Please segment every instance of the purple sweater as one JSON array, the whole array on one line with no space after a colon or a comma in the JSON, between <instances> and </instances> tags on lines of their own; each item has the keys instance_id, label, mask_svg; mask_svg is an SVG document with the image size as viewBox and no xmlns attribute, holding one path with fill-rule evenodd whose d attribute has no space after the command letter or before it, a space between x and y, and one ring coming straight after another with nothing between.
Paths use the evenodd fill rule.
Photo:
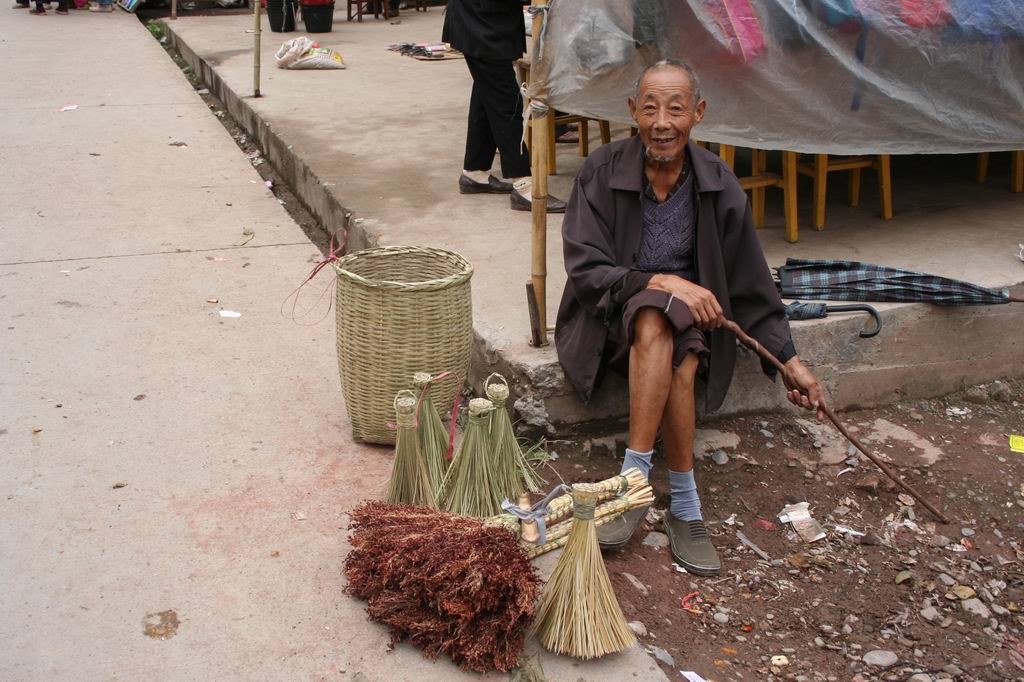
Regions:
<instances>
[{"instance_id":1,"label":"purple sweater","mask_svg":"<svg viewBox=\"0 0 1024 682\"><path fill-rule=\"evenodd\" d=\"M685 167L680 180L664 202L658 203L652 188L646 181L641 198L643 217L643 231L637 256L636 268L643 271L677 275L689 281L696 281L694 262L696 215L696 207L693 176L688 162Z\"/></svg>"}]
</instances>

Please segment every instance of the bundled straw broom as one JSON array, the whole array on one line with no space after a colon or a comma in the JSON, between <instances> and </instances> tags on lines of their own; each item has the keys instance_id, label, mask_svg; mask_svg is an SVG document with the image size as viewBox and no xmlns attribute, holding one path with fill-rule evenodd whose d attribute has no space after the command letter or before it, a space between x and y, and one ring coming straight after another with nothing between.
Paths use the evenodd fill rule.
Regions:
<instances>
[{"instance_id":1,"label":"bundled straw broom","mask_svg":"<svg viewBox=\"0 0 1024 682\"><path fill-rule=\"evenodd\" d=\"M431 399L430 385L436 379L427 373L418 371L413 377L415 387L420 399L417 415L417 436L434 492L439 491L442 485L448 468L449 436Z\"/></svg>"},{"instance_id":2,"label":"bundled straw broom","mask_svg":"<svg viewBox=\"0 0 1024 682\"><path fill-rule=\"evenodd\" d=\"M629 627L614 594L601 554L595 530L595 510L600 493L584 484L573 487L574 522L563 552L548 583L537 613L534 629L542 645L551 651L584 659L589 659L624 650L637 642ZM652 493L646 503L653 501Z\"/></svg>"},{"instance_id":3,"label":"bundled straw broom","mask_svg":"<svg viewBox=\"0 0 1024 682\"><path fill-rule=\"evenodd\" d=\"M495 486L503 499L514 500L523 491L538 492L543 481L528 463L515 435L506 405L509 394L509 387L503 375L492 373L485 382L485 393L495 408L491 413L489 428L492 445L492 454L494 462ZM492 379L499 380L492 383Z\"/></svg>"},{"instance_id":4,"label":"bundled straw broom","mask_svg":"<svg viewBox=\"0 0 1024 682\"><path fill-rule=\"evenodd\" d=\"M507 513L481 521L421 507L368 501L352 513L351 551L344 562L348 593L367 600L369 617L390 627L393 643L407 638L430 659L445 653L463 668L483 672L494 669L506 671L517 664L526 631L533 617L540 583L528 559L565 544L574 521L564 520L572 511L572 497L566 494L551 501L547 506L548 542L541 547L519 540L519 519ZM642 474L635 470L591 486L599 500L607 500L594 513L605 522L635 504L647 504L653 495Z\"/></svg>"},{"instance_id":5,"label":"bundled straw broom","mask_svg":"<svg viewBox=\"0 0 1024 682\"><path fill-rule=\"evenodd\" d=\"M501 512L501 503L504 497L495 485L488 429L489 416L493 406L490 400L475 397L469 403L469 421L460 444L447 473L439 495L440 507L453 513L480 518L496 515Z\"/></svg>"},{"instance_id":6,"label":"bundled straw broom","mask_svg":"<svg viewBox=\"0 0 1024 682\"><path fill-rule=\"evenodd\" d=\"M411 391L403 390L396 395L394 405L396 412L397 431L394 461L386 498L390 503L405 503L430 507L436 507L435 494L420 449L415 424L416 397Z\"/></svg>"}]
</instances>

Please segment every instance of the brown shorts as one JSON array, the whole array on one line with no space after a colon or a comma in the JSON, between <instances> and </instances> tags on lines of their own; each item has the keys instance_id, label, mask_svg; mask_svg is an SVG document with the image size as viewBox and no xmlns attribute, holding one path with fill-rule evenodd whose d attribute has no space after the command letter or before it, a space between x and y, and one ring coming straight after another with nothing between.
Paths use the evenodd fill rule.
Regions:
<instances>
[{"instance_id":1,"label":"brown shorts","mask_svg":"<svg viewBox=\"0 0 1024 682\"><path fill-rule=\"evenodd\" d=\"M674 347L672 361L673 368L679 367L688 352L697 355L700 361L699 373L705 374L710 353L704 333L693 325L693 318L687 306L664 291L646 288L629 299L624 307L621 323L611 329L608 338L605 353L607 367L617 373L628 377L630 349L635 339L635 317L641 308L652 307L664 312L673 329Z\"/></svg>"}]
</instances>

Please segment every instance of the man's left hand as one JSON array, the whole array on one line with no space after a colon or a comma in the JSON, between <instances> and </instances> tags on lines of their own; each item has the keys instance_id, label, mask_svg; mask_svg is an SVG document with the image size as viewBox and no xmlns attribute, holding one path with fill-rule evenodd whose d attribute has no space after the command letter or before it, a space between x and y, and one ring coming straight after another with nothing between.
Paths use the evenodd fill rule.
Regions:
<instances>
[{"instance_id":1,"label":"man's left hand","mask_svg":"<svg viewBox=\"0 0 1024 682\"><path fill-rule=\"evenodd\" d=\"M818 421L824 420L826 416L824 412L820 407L823 403L824 391L813 373L800 361L799 357L795 356L785 363L786 371L783 376L785 384L788 390L787 395L788 400L795 405L810 410L816 410Z\"/></svg>"}]
</instances>

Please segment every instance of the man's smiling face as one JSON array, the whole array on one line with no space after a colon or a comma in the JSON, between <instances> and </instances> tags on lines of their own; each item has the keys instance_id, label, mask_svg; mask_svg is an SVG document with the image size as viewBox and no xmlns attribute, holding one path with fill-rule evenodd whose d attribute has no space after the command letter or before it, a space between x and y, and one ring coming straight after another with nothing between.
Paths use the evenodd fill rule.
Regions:
<instances>
[{"instance_id":1,"label":"man's smiling face","mask_svg":"<svg viewBox=\"0 0 1024 682\"><path fill-rule=\"evenodd\" d=\"M649 71L643 78L636 96L629 99L630 112L637 126L649 160L658 163L671 163L681 158L691 130L703 117L705 101L696 101L688 74L683 69L668 65Z\"/></svg>"}]
</instances>

